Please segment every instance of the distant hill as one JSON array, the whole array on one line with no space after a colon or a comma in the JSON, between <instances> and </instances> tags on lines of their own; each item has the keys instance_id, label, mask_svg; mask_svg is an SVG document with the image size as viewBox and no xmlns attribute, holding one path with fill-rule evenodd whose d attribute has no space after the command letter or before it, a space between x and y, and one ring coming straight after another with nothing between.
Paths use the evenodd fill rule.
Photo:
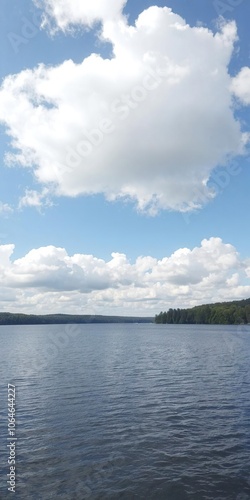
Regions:
<instances>
[{"instance_id":1,"label":"distant hill","mask_svg":"<svg viewBox=\"0 0 250 500\"><path fill-rule=\"evenodd\" d=\"M0 315L0 325L30 325L53 324L78 324L101 323L150 323L154 322L154 318L135 317L109 316L93 315L74 315L62 314L40 315L29 315L16 313L2 312Z\"/></svg>"},{"instance_id":2,"label":"distant hill","mask_svg":"<svg viewBox=\"0 0 250 500\"><path fill-rule=\"evenodd\" d=\"M250 324L250 297L249 299L227 302L220 302L212 304L208 304L186 309L174 309L170 308L167 312L162 312L155 316L155 322L159 324L214 324Z\"/></svg>"}]
</instances>

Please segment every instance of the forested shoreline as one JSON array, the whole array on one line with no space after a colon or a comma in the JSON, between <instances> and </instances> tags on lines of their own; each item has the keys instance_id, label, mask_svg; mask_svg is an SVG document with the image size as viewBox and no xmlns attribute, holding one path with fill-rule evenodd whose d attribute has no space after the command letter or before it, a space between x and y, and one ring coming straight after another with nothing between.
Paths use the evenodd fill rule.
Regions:
<instances>
[{"instance_id":1,"label":"forested shoreline","mask_svg":"<svg viewBox=\"0 0 250 500\"><path fill-rule=\"evenodd\" d=\"M170 308L167 312L162 312L155 316L155 323L160 324L233 324L246 324L250 323L250 298L244 300L209 304L201 305L186 309L174 309Z\"/></svg>"},{"instance_id":2,"label":"forested shoreline","mask_svg":"<svg viewBox=\"0 0 250 500\"><path fill-rule=\"evenodd\" d=\"M145 317L134 317L112 316L90 315L76 315L62 314L40 315L31 315L15 313L3 312L0 315L0 325L25 325L68 324L79 324L102 323L153 323L154 319L151 317L149 318Z\"/></svg>"},{"instance_id":3,"label":"forested shoreline","mask_svg":"<svg viewBox=\"0 0 250 500\"><path fill-rule=\"evenodd\" d=\"M171 308L167 311L155 315L155 318L149 317L104 316L100 315L80 315L60 314L38 315L4 312L0 312L0 325L24 325L69 324L111 323L144 323L171 324L250 324L250 298L245 300L207 304L184 309L179 308L175 309Z\"/></svg>"}]
</instances>

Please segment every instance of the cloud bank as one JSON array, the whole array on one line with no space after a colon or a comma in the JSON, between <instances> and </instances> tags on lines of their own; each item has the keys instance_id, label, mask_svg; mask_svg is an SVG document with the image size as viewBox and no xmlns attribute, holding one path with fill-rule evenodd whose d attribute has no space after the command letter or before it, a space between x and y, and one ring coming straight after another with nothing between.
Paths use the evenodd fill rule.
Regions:
<instances>
[{"instance_id":1,"label":"cloud bank","mask_svg":"<svg viewBox=\"0 0 250 500\"><path fill-rule=\"evenodd\" d=\"M233 113L231 82L228 69L237 36L235 22L225 23L215 35L206 28L189 26L183 19L168 8L151 7L140 14L133 27L121 13L125 1L98 1L90 3L78 0L48 0L38 3L44 7L44 22L66 32L74 26L92 26L97 20L102 22L100 37L113 45L112 59L106 59L94 53L78 64L70 59L56 67L39 66L5 78L0 90L0 118L12 140L13 152L6 155L7 163L15 163L34 172L36 180L53 195L75 196L103 193L108 200L127 199L134 201L139 210L155 215L161 209L188 211L201 206L214 196L214 192L207 184L213 169L230 161L231 157L242 153L244 140L240 125ZM26 194L21 205L29 203Z\"/></svg>"},{"instance_id":2,"label":"cloud bank","mask_svg":"<svg viewBox=\"0 0 250 500\"><path fill-rule=\"evenodd\" d=\"M151 256L140 256L132 264L124 254L113 253L109 262L91 255L77 254L70 256L65 249L51 246L34 249L21 258L15 260L11 258L15 245L0 245L0 311L35 313L53 313L57 312L85 314L108 314L153 316L157 313L170 307L188 307L198 304L250 297L250 260L242 261L235 248L230 244L225 244L219 237L202 240L201 245L192 249L184 248L179 249L169 256L159 260Z\"/></svg>"}]
</instances>

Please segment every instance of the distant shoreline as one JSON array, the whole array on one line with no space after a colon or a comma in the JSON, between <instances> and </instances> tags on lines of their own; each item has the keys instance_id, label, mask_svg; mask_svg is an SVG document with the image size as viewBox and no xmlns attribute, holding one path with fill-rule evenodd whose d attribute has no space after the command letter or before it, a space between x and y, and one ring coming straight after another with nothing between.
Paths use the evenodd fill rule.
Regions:
<instances>
[{"instance_id":1,"label":"distant shoreline","mask_svg":"<svg viewBox=\"0 0 250 500\"><path fill-rule=\"evenodd\" d=\"M39 315L34 315L15 313L2 312L0 315L0 326L13 325L37 325L60 324L102 324L121 323L125 324L132 323L154 323L154 318L152 317L113 316L91 315L79 315L61 314Z\"/></svg>"},{"instance_id":2,"label":"distant shoreline","mask_svg":"<svg viewBox=\"0 0 250 500\"><path fill-rule=\"evenodd\" d=\"M0 312L0 325L34 325L63 324L133 324L138 323L171 324L199 324L244 325L250 324L250 298L246 299L236 300L229 302L219 302L211 304L205 304L186 309L174 309L170 308L167 312L162 312L154 317L128 316L94 315L60 314L37 315L5 312Z\"/></svg>"}]
</instances>

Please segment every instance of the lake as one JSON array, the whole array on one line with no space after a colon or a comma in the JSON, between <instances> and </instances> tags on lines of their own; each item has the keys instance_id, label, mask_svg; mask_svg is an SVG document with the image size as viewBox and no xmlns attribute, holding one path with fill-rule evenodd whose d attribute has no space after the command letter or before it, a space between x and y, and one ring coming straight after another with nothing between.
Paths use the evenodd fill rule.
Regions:
<instances>
[{"instance_id":1,"label":"lake","mask_svg":"<svg viewBox=\"0 0 250 500\"><path fill-rule=\"evenodd\" d=\"M52 499L83 500L87 499L238 500L250 500L250 326L233 326L122 324L89 325L0 326L0 371L1 381L0 432L1 440L0 471L0 499L13 498L8 490L7 475L11 471L8 462L11 448L6 445L11 443L15 464L15 499ZM8 383L15 386L15 441L8 435L7 406Z\"/></svg>"}]
</instances>

